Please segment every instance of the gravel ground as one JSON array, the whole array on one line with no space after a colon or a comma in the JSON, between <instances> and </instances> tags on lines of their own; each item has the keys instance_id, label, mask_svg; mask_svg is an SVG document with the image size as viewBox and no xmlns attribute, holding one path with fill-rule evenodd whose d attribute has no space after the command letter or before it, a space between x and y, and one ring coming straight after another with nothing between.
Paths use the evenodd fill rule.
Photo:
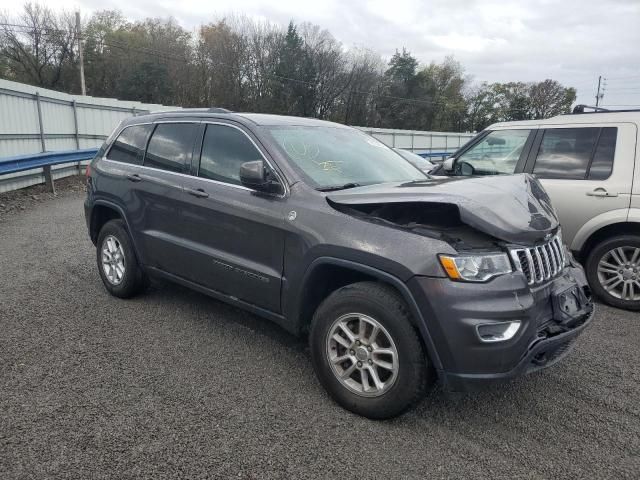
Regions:
<instances>
[{"instance_id":1,"label":"gravel ground","mask_svg":"<svg viewBox=\"0 0 640 480\"><path fill-rule=\"evenodd\" d=\"M167 284L157 284L139 298L125 301L110 297L103 288L95 267L94 249L87 237L82 210L82 194L72 192L2 219L0 230L0 478L206 478L638 478L640 466L640 315L601 306L591 328L582 336L571 356L551 369L481 394L451 397L436 389L413 411L392 421L374 422L348 413L331 402L313 375L305 342L291 336L273 324L194 292Z\"/></svg>"},{"instance_id":2,"label":"gravel ground","mask_svg":"<svg viewBox=\"0 0 640 480\"><path fill-rule=\"evenodd\" d=\"M56 194L51 193L44 184L37 185L19 190L0 193L0 221L11 214L20 213L25 210L46 201L54 198L63 197L72 194L85 191L85 187L86 181L84 175L74 175L55 180Z\"/></svg>"}]
</instances>

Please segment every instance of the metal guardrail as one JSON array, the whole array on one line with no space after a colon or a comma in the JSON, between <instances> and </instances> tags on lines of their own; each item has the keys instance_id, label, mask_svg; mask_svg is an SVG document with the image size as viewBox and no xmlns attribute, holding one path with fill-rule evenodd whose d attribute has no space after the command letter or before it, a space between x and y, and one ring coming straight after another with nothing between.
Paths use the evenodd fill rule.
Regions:
<instances>
[{"instance_id":1,"label":"metal guardrail","mask_svg":"<svg viewBox=\"0 0 640 480\"><path fill-rule=\"evenodd\" d=\"M10 157L0 159L0 183L4 180L3 176L6 175L42 168L44 174L45 182L51 191L55 193L55 187L51 167L57 165L73 163L77 163L90 160L97 154L98 148L80 149L79 150L48 152Z\"/></svg>"},{"instance_id":2,"label":"metal guardrail","mask_svg":"<svg viewBox=\"0 0 640 480\"><path fill-rule=\"evenodd\" d=\"M92 148L88 149L58 152L50 152L28 155L22 155L0 159L0 175L19 172L49 166L74 162L78 162L91 159L97 154L98 148Z\"/></svg>"},{"instance_id":3,"label":"metal guardrail","mask_svg":"<svg viewBox=\"0 0 640 480\"><path fill-rule=\"evenodd\" d=\"M450 151L448 152L435 152L421 153L417 153L417 155L429 160L438 159L443 160L443 161L454 153L454 151Z\"/></svg>"}]
</instances>

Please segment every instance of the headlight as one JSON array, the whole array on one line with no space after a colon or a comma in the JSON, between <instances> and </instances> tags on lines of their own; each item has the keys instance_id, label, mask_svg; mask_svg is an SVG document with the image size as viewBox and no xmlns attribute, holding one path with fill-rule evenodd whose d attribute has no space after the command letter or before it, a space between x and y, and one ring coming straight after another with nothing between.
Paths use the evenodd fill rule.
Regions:
<instances>
[{"instance_id":1,"label":"headlight","mask_svg":"<svg viewBox=\"0 0 640 480\"><path fill-rule=\"evenodd\" d=\"M506 253L498 254L472 255L461 255L451 256L439 255L440 262L448 276L452 279L457 280L475 282L483 282L499 275L512 272L511 264Z\"/></svg>"}]
</instances>

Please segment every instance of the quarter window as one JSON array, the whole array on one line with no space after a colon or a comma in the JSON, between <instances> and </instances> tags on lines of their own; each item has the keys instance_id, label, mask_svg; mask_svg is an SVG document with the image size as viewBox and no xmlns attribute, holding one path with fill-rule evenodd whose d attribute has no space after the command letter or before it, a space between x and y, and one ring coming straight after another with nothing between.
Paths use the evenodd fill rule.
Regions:
<instances>
[{"instance_id":1,"label":"quarter window","mask_svg":"<svg viewBox=\"0 0 640 480\"><path fill-rule=\"evenodd\" d=\"M617 128L613 127L600 128L596 127L549 129L544 132L535 163L533 173L542 178L581 179L590 179L601 180L607 178L611 173L617 133Z\"/></svg>"},{"instance_id":2,"label":"quarter window","mask_svg":"<svg viewBox=\"0 0 640 480\"><path fill-rule=\"evenodd\" d=\"M144 151L150 130L152 125L136 125L134 126L126 127L119 135L109 151L107 157L108 159L132 164L141 165Z\"/></svg>"},{"instance_id":3,"label":"quarter window","mask_svg":"<svg viewBox=\"0 0 640 480\"><path fill-rule=\"evenodd\" d=\"M198 176L204 178L239 185L241 184L239 176L240 167L243 163L262 159L260 152L243 132L233 127L212 124L207 126L204 138Z\"/></svg>"},{"instance_id":4,"label":"quarter window","mask_svg":"<svg viewBox=\"0 0 640 480\"><path fill-rule=\"evenodd\" d=\"M592 180L606 180L611 174L613 167L617 135L617 128L613 127L607 127L602 129L590 169L588 178Z\"/></svg>"},{"instance_id":5,"label":"quarter window","mask_svg":"<svg viewBox=\"0 0 640 480\"><path fill-rule=\"evenodd\" d=\"M143 165L173 172L182 173L185 171L185 166L190 164L197 129L197 125L188 123L165 123L157 126L150 140L144 159Z\"/></svg>"}]
</instances>

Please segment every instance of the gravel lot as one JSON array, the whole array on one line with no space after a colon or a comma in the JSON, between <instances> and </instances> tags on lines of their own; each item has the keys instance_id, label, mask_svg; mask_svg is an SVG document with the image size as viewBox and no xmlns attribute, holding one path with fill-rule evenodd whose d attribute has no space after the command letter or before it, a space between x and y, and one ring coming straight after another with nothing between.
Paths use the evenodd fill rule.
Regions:
<instances>
[{"instance_id":1,"label":"gravel lot","mask_svg":"<svg viewBox=\"0 0 640 480\"><path fill-rule=\"evenodd\" d=\"M0 219L0 478L206 478L639 478L640 467L640 315L601 306L592 327L581 338L571 356L555 367L482 394L451 397L436 389L415 410L393 421L375 422L352 415L333 404L313 376L305 343L264 320L180 287L158 283L141 297L126 301L111 298L103 288L96 270L94 249L87 236L82 211L83 194L73 190Z\"/></svg>"}]
</instances>

